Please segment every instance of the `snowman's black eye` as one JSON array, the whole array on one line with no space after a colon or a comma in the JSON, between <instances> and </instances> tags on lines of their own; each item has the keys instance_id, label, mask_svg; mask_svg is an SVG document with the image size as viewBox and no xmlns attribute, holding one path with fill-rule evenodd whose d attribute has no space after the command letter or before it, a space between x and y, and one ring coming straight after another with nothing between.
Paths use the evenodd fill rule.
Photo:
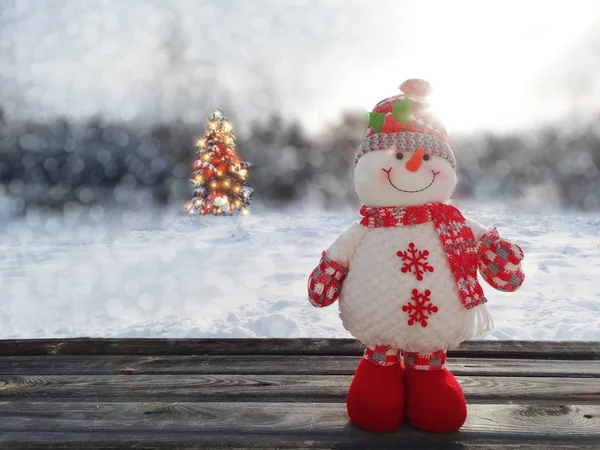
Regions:
<instances>
[{"instance_id":1,"label":"snowman's black eye","mask_svg":"<svg viewBox=\"0 0 600 450\"><path fill-rule=\"evenodd\" d=\"M398 160L402 160L403 158L403 154L399 152L397 154L396 152L396 157Z\"/></svg>"},{"instance_id":2,"label":"snowman's black eye","mask_svg":"<svg viewBox=\"0 0 600 450\"><path fill-rule=\"evenodd\" d=\"M428 161L430 159L429 155L425 154L423 157L424 162L425 161Z\"/></svg>"}]
</instances>

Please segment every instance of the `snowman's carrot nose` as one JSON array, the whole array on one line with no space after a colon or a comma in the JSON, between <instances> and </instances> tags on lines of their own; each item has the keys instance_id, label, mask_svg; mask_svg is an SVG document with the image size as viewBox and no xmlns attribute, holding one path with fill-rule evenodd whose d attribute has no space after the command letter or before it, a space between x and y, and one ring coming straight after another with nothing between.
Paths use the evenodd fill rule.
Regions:
<instances>
[{"instance_id":1,"label":"snowman's carrot nose","mask_svg":"<svg viewBox=\"0 0 600 450\"><path fill-rule=\"evenodd\" d=\"M423 147L420 147L408 161L406 165L407 170L414 172L418 171L419 168L422 163L423 159L424 151L425 151Z\"/></svg>"}]
</instances>

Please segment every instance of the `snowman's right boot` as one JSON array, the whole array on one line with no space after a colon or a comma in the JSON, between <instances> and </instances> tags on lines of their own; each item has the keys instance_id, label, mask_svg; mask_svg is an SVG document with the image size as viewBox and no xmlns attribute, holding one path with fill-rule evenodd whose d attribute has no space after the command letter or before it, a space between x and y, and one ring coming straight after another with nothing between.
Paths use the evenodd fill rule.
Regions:
<instances>
[{"instance_id":1,"label":"snowman's right boot","mask_svg":"<svg viewBox=\"0 0 600 450\"><path fill-rule=\"evenodd\" d=\"M377 346L366 350L365 355L359 363L347 395L347 411L352 422L359 427L369 431L384 433L394 431L400 427L404 417L404 385L403 368L401 362L401 355L398 351L384 347Z\"/></svg>"}]
</instances>

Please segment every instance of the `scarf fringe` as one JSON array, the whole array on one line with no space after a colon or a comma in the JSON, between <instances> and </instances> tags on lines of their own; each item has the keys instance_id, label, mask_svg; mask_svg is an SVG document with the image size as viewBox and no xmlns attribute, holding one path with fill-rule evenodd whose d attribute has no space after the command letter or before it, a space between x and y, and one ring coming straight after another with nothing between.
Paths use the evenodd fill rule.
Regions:
<instances>
[{"instance_id":1,"label":"scarf fringe","mask_svg":"<svg viewBox=\"0 0 600 450\"><path fill-rule=\"evenodd\" d=\"M468 310L469 317L467 319L467 325L463 331L461 339L466 340L482 335L491 331L494 329L494 325L492 317L488 310L487 305L484 303Z\"/></svg>"}]
</instances>

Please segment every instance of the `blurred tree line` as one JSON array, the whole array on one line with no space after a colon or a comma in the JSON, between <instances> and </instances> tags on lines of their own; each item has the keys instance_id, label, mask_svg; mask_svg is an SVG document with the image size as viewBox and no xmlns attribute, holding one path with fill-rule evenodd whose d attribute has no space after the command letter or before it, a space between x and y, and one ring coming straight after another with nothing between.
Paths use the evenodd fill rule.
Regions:
<instances>
[{"instance_id":1,"label":"blurred tree line","mask_svg":"<svg viewBox=\"0 0 600 450\"><path fill-rule=\"evenodd\" d=\"M178 120L152 125L112 122L98 116L81 123L74 123L60 117L48 122L11 122L0 110L0 193L19 199L22 209L29 205L63 209L70 202L85 203L131 203L138 193L146 194L149 202L159 205L182 203L189 196L191 187L188 182L194 150L193 141L204 132L204 124L188 124ZM534 131L505 134L480 133L453 137L451 144L458 159L459 183L455 196L480 199L525 199L588 210L600 210L600 127L593 123L568 129L549 126ZM328 124L323 132L314 136L307 135L299 122L275 114L265 120L250 122L247 133L237 134L237 150L243 159L253 164L251 185L255 190L255 201L277 207L303 200L330 210L358 203L352 185L353 157L365 130L364 113L346 112L334 123Z\"/></svg>"}]
</instances>

